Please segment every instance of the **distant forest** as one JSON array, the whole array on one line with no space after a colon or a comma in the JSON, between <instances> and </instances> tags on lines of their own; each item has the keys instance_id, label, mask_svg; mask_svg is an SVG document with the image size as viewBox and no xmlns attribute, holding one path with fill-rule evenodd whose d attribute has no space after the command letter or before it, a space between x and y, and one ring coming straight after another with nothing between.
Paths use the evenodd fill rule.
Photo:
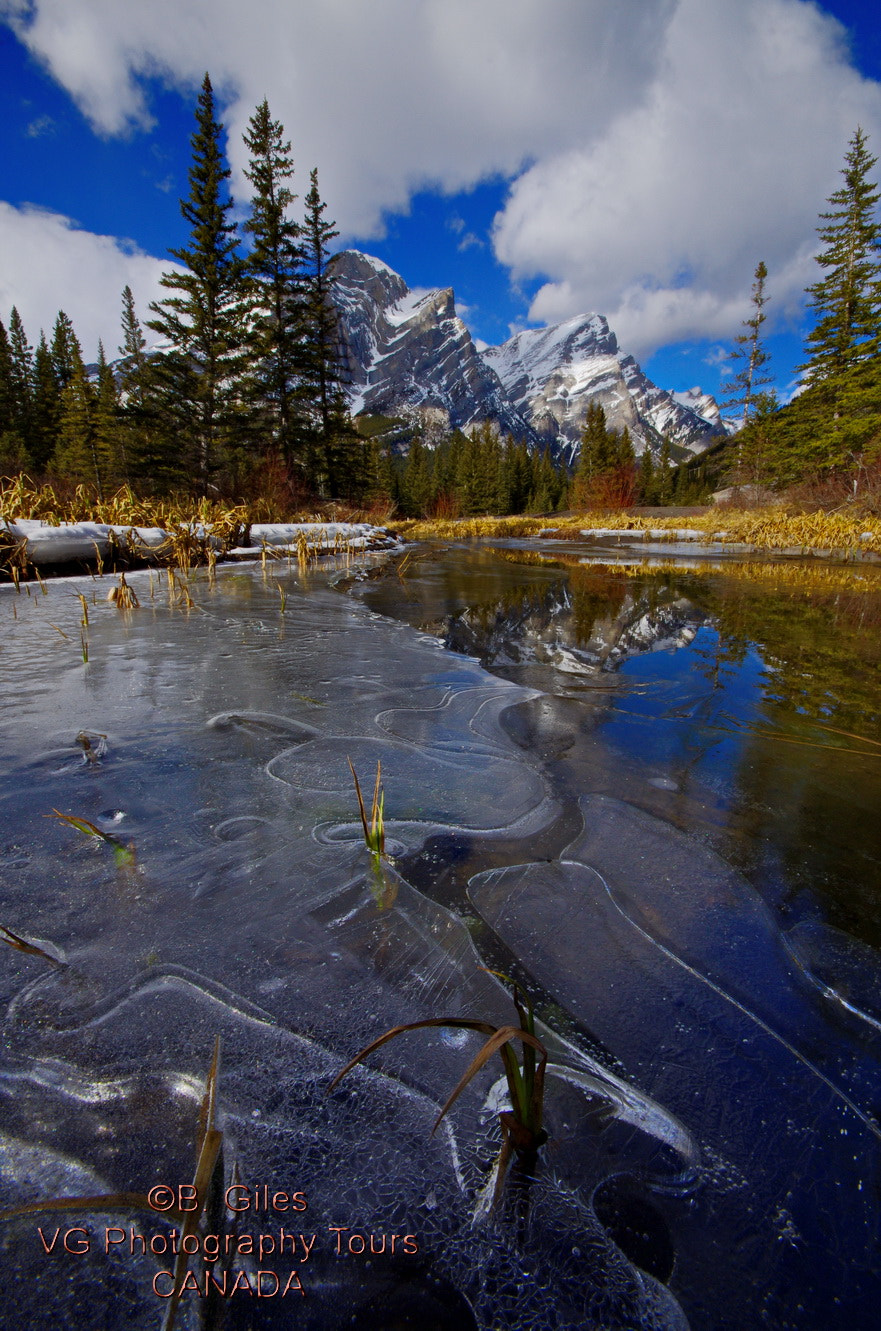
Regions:
<instances>
[{"instance_id":1,"label":"distant forest","mask_svg":"<svg viewBox=\"0 0 881 1331\"><path fill-rule=\"evenodd\" d=\"M31 346L17 309L0 328L0 475L22 474L70 493L79 485L102 500L124 486L144 495L194 494L232 500L272 493L295 509L322 499L389 507L406 516L551 512L569 506L611 508L697 502L722 483L779 488L831 477L858 491L861 479L877 470L881 439L881 231L877 218L878 191L869 178L875 162L859 129L851 140L839 188L819 220L821 278L809 291L816 322L805 343L804 391L782 409L772 389L764 341L767 269L756 267L751 313L731 352L726 404L743 426L734 437L677 466L682 451L668 441L636 458L629 434L609 431L601 406L589 405L574 475L559 458L503 436L489 422L430 444L402 420L350 416L336 316L331 300L333 223L327 220L314 169L301 221L292 220L293 161L289 144L265 102L254 111L246 135L252 196L242 229L231 220L232 199L211 82L206 73L198 99L187 195L180 207L190 229L188 245L170 252L179 265L160 279L167 295L150 306L145 325L159 341L151 353L129 287L122 294L122 340L112 364L99 343L97 366L87 366L72 321L60 311L51 334Z\"/></svg>"}]
</instances>

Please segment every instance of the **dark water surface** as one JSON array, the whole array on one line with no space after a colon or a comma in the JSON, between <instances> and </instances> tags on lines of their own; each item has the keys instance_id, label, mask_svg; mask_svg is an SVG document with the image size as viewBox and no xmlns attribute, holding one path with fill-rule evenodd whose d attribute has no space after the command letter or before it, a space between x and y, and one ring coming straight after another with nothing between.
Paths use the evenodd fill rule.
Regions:
<instances>
[{"instance_id":1,"label":"dark water surface","mask_svg":"<svg viewBox=\"0 0 881 1331\"><path fill-rule=\"evenodd\" d=\"M103 600L111 580L53 583L47 596L0 594L0 923L64 963L6 947L0 956L5 1041L0 1066L2 1206L192 1180L200 1103L215 1036L224 1042L218 1094L228 1183L234 1159L246 1183L306 1194L305 1214L245 1214L237 1232L278 1236L279 1223L316 1240L307 1259L239 1252L230 1268L258 1286L257 1269L298 1273L306 1294L221 1300L228 1327L857 1328L877 1326L881 1093L881 801L881 583L872 571L792 564L688 568L584 562L584 552L421 547L406 567L225 569L192 581L192 609L153 575L131 575L142 606L123 614ZM168 1236L162 1216L78 1206L67 1221L89 1235L89 1252L44 1251L64 1212L4 1220L0 1325L159 1328L166 1305L150 1286L170 1259L106 1245L106 1227ZM327 1096L328 1083L355 1051L393 1024L452 1014L509 1024L514 1008L486 964L514 971L534 995L553 1063L545 1105L549 1142L529 1190L489 1215L487 1191L504 1085L488 1064L431 1137L431 1125L481 1040L465 1030L423 1030L391 1043ZM374 869L362 843L347 758L368 790L382 759L388 844L396 862ZM57 809L135 847L136 865L115 864L112 846L51 817ZM215 1310L192 1291L181 1301L180 1326L222 1325ZM89 603L88 662L83 663L79 591Z\"/></svg>"}]
</instances>

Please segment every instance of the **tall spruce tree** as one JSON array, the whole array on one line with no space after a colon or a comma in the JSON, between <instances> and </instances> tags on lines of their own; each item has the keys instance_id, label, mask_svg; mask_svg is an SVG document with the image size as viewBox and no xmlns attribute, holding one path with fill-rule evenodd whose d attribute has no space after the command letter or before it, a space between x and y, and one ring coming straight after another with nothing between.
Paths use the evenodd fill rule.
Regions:
<instances>
[{"instance_id":1,"label":"tall spruce tree","mask_svg":"<svg viewBox=\"0 0 881 1331\"><path fill-rule=\"evenodd\" d=\"M298 391L303 370L303 252L300 225L288 213L296 197L287 185L293 175L293 162L281 123L272 119L265 99L251 118L244 142L250 153L250 165L246 173L254 188L250 215L243 228L253 243L247 262L251 296L250 353L255 395L260 407L261 426L266 426L276 447L288 465L297 460L304 466L304 432ZM324 257L319 255L323 274Z\"/></svg>"},{"instance_id":2,"label":"tall spruce tree","mask_svg":"<svg viewBox=\"0 0 881 1331\"><path fill-rule=\"evenodd\" d=\"M206 72L199 96L189 175L190 195L181 202L181 213L191 228L189 246L169 251L186 269L162 275L161 284L175 294L149 307L155 317L147 325L170 343L172 349L157 362L163 387L163 410L178 431L179 441L188 444L199 488L204 493L222 467L237 470L242 415L244 319L243 265L237 254L236 225L227 219L233 204L226 185L230 172L224 163L221 141L223 127L216 119L212 84Z\"/></svg>"},{"instance_id":3,"label":"tall spruce tree","mask_svg":"<svg viewBox=\"0 0 881 1331\"><path fill-rule=\"evenodd\" d=\"M14 430L26 450L31 434L33 399L33 352L28 342L24 327L17 308L13 307L10 318L9 339L11 359L11 378Z\"/></svg>"},{"instance_id":4,"label":"tall spruce tree","mask_svg":"<svg viewBox=\"0 0 881 1331\"><path fill-rule=\"evenodd\" d=\"M74 376L77 360L82 358L82 351L71 321L64 311L60 309L53 330L53 337L50 350L56 385L59 393L64 389Z\"/></svg>"},{"instance_id":5,"label":"tall spruce tree","mask_svg":"<svg viewBox=\"0 0 881 1331\"><path fill-rule=\"evenodd\" d=\"M344 487L344 477L353 460L350 454L361 446L347 416L338 320L331 296L333 281L330 269L330 242L339 234L323 216L327 206L320 198L317 168L310 172L310 189L305 201L303 311L305 345L302 390L312 434L311 465L314 480L323 494L338 495Z\"/></svg>"},{"instance_id":6,"label":"tall spruce tree","mask_svg":"<svg viewBox=\"0 0 881 1331\"><path fill-rule=\"evenodd\" d=\"M131 483L129 469L125 437L122 428L118 388L113 370L107 362L103 341L98 342L97 380L93 392L93 422L94 444L101 482L107 488Z\"/></svg>"},{"instance_id":7,"label":"tall spruce tree","mask_svg":"<svg viewBox=\"0 0 881 1331\"><path fill-rule=\"evenodd\" d=\"M756 439L748 426L741 447L750 457L750 469L779 486L860 464L866 451L877 452L881 444L881 225L877 218L879 191L869 178L876 159L868 153L865 134L858 128L850 143L842 173L844 185L829 197L830 210L821 214L817 233L826 246L816 259L827 275L808 289L817 322L806 340L805 391L775 415L773 402L763 402L761 422L756 418Z\"/></svg>"},{"instance_id":8,"label":"tall spruce tree","mask_svg":"<svg viewBox=\"0 0 881 1331\"><path fill-rule=\"evenodd\" d=\"M815 258L827 275L808 289L818 322L807 337L808 358L802 368L809 386L825 383L835 387L856 365L878 354L881 335L881 266L879 259L881 228L877 219L878 188L867 179L877 160L869 154L864 133L859 127L851 140L842 171L844 185L829 197L831 211L821 214L818 234L826 248Z\"/></svg>"},{"instance_id":9,"label":"tall spruce tree","mask_svg":"<svg viewBox=\"0 0 881 1331\"><path fill-rule=\"evenodd\" d=\"M614 463L614 442L607 429L605 410L599 402L591 401L588 405L580 443L580 452L573 482L573 501L578 506L588 506L592 501L598 480Z\"/></svg>"},{"instance_id":10,"label":"tall spruce tree","mask_svg":"<svg viewBox=\"0 0 881 1331\"><path fill-rule=\"evenodd\" d=\"M94 394L86 373L78 341L74 336L70 347L71 363L70 378L61 391L61 404L58 440L51 464L52 473L59 478L78 484L84 483L93 486L99 499L103 499L106 474L97 451L94 423Z\"/></svg>"},{"instance_id":11,"label":"tall spruce tree","mask_svg":"<svg viewBox=\"0 0 881 1331\"><path fill-rule=\"evenodd\" d=\"M59 436L61 405L61 394L51 351L42 329L33 360L33 407L29 445L29 453L33 466L38 473L44 473L56 448Z\"/></svg>"},{"instance_id":12,"label":"tall spruce tree","mask_svg":"<svg viewBox=\"0 0 881 1331\"><path fill-rule=\"evenodd\" d=\"M0 320L0 474L13 474L23 469L28 460L23 441L19 432L19 423L12 350L5 327Z\"/></svg>"},{"instance_id":13,"label":"tall spruce tree","mask_svg":"<svg viewBox=\"0 0 881 1331\"><path fill-rule=\"evenodd\" d=\"M653 504L655 497L655 491L654 456L647 441L640 459L639 474L637 484L638 503L645 505Z\"/></svg>"},{"instance_id":14,"label":"tall spruce tree","mask_svg":"<svg viewBox=\"0 0 881 1331\"><path fill-rule=\"evenodd\" d=\"M765 291L767 269L764 262L760 262L755 271L751 297L752 315L742 323L746 331L735 338L735 346L729 356L732 371L731 376L721 387L725 396L722 405L731 408L741 408L740 417L744 425L748 423L754 413L756 396L772 382L772 376L761 373L771 358L762 343L761 329L767 317L763 310L768 301Z\"/></svg>"},{"instance_id":15,"label":"tall spruce tree","mask_svg":"<svg viewBox=\"0 0 881 1331\"><path fill-rule=\"evenodd\" d=\"M147 408L149 373L150 364L146 349L146 342L137 316L133 293L127 284L122 292L122 327L123 341L119 348L120 356L118 367L120 388L125 398L133 407L142 412Z\"/></svg>"},{"instance_id":16,"label":"tall spruce tree","mask_svg":"<svg viewBox=\"0 0 881 1331\"><path fill-rule=\"evenodd\" d=\"M15 398L13 384L13 365L11 347L5 327L0 319L0 436L15 430Z\"/></svg>"}]
</instances>

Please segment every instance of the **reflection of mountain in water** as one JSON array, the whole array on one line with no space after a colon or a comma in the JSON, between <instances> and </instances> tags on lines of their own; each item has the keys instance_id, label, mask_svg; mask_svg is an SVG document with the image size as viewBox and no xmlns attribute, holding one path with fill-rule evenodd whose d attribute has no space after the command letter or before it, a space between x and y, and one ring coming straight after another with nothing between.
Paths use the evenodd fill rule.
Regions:
<instances>
[{"instance_id":1,"label":"reflection of mountain in water","mask_svg":"<svg viewBox=\"0 0 881 1331\"><path fill-rule=\"evenodd\" d=\"M543 592L529 591L507 595L498 601L468 607L449 616L444 624L432 626L450 650L477 658L484 667L535 663L548 664L567 673L589 673L614 670L631 657L658 650L672 650L690 644L707 616L688 599L656 588L625 588L619 581L598 587L596 577L580 587L576 579Z\"/></svg>"}]
</instances>

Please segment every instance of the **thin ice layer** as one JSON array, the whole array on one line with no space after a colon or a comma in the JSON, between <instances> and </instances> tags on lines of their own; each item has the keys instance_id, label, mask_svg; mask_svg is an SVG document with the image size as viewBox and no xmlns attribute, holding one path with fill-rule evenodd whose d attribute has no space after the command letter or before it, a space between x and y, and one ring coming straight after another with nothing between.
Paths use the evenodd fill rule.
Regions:
<instances>
[{"instance_id":1,"label":"thin ice layer","mask_svg":"<svg viewBox=\"0 0 881 1331\"><path fill-rule=\"evenodd\" d=\"M703 1186L676 1232L678 1278L674 1285L697 1324L740 1328L770 1316L775 1326L862 1326L874 1283L875 1239L880 1216L870 1182L880 1148L875 1107L879 1074L878 1048L866 1029L824 999L793 966L772 921L749 886L703 845L624 803L595 796L581 800L586 829L555 864L525 864L476 876L469 889L476 907L539 982L618 1056L639 1085L679 1118L701 1144ZM817 1263L815 1254L847 1244L846 1270ZM790 1309L793 1288L802 1291L801 1314ZM745 1262L755 1277L750 1283L739 1276Z\"/></svg>"}]
</instances>

